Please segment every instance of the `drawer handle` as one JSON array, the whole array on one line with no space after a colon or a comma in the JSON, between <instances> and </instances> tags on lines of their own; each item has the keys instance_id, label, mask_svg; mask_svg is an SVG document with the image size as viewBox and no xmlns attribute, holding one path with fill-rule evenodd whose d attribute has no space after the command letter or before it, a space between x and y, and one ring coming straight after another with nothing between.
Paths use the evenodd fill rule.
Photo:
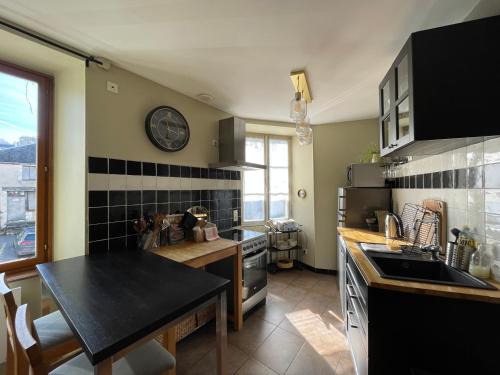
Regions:
<instances>
[{"instance_id":1,"label":"drawer handle","mask_svg":"<svg viewBox=\"0 0 500 375\"><path fill-rule=\"evenodd\" d=\"M348 284L347 285L348 293L349 297L354 299L358 299L358 297L354 290L353 286Z\"/></svg>"}]
</instances>

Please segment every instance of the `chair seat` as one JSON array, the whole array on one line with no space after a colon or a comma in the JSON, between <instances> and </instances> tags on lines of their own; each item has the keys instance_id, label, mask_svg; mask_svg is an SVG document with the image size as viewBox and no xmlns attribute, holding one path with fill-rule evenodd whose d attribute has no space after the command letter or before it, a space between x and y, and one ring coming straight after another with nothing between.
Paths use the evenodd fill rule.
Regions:
<instances>
[{"instance_id":1,"label":"chair seat","mask_svg":"<svg viewBox=\"0 0 500 375\"><path fill-rule=\"evenodd\" d=\"M130 352L124 357L114 363L112 371L114 375L158 375L175 367L175 358L156 341L152 340ZM93 367L86 355L82 353L51 372L49 375L93 375L94 371Z\"/></svg>"},{"instance_id":2,"label":"chair seat","mask_svg":"<svg viewBox=\"0 0 500 375\"><path fill-rule=\"evenodd\" d=\"M56 311L35 320L33 322L40 340L42 351L45 351L51 348L68 341L74 338L73 333L66 322L60 311Z\"/></svg>"}]
</instances>

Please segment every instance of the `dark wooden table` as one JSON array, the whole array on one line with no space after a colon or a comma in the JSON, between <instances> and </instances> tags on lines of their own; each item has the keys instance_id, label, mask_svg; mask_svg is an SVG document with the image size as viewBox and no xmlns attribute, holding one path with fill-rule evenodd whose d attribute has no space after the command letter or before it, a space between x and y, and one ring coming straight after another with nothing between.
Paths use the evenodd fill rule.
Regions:
<instances>
[{"instance_id":1,"label":"dark wooden table","mask_svg":"<svg viewBox=\"0 0 500 375\"><path fill-rule=\"evenodd\" d=\"M225 359L227 344L226 299L225 288L229 281L211 274L178 263L151 253L143 252L126 252L106 255L84 256L38 265L37 269L44 283L50 291L66 320L80 342L87 356L95 368L95 374L112 374L112 362L117 360L133 348L161 334L198 310L211 304L216 303L217 366L219 375L225 374Z\"/></svg>"}]
</instances>

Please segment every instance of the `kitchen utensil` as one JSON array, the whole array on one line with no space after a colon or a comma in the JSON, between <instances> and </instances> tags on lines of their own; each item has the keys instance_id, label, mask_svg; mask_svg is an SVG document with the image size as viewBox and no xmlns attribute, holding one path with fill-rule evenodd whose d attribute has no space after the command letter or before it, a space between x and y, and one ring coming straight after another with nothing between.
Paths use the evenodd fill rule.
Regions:
<instances>
[{"instance_id":1,"label":"kitchen utensil","mask_svg":"<svg viewBox=\"0 0 500 375\"><path fill-rule=\"evenodd\" d=\"M401 219L397 214L393 213L388 213L385 218L385 237L393 239L394 238L402 238L403 236L403 224Z\"/></svg>"},{"instance_id":2,"label":"kitchen utensil","mask_svg":"<svg viewBox=\"0 0 500 375\"><path fill-rule=\"evenodd\" d=\"M438 226L437 231L438 235L438 242L442 249L441 254L444 255L445 248L446 242L447 221L447 217L446 202L438 200L428 199L427 200L423 200L422 205L425 208L437 214L438 214Z\"/></svg>"},{"instance_id":3,"label":"kitchen utensil","mask_svg":"<svg viewBox=\"0 0 500 375\"><path fill-rule=\"evenodd\" d=\"M453 228L452 227L451 232L455 237L455 239L454 243L456 244L458 242L458 238L461 232L458 228Z\"/></svg>"}]
</instances>

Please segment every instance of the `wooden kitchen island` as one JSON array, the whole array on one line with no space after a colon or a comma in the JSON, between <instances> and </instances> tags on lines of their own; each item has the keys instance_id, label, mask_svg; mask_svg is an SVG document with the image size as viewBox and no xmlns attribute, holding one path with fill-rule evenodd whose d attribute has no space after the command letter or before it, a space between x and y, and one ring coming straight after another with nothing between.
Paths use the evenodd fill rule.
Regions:
<instances>
[{"instance_id":1,"label":"wooden kitchen island","mask_svg":"<svg viewBox=\"0 0 500 375\"><path fill-rule=\"evenodd\" d=\"M233 257L233 287L234 309L233 313L228 315L233 321L234 330L239 331L242 327L243 323L242 304L242 251L237 242L221 238L215 241L198 243L191 241L185 241L181 243L157 248L151 251L158 255L195 268L201 268L213 263L229 257ZM172 326L163 336L163 345L172 355L176 356L176 329ZM172 370L169 375L175 374L175 370Z\"/></svg>"}]
</instances>

